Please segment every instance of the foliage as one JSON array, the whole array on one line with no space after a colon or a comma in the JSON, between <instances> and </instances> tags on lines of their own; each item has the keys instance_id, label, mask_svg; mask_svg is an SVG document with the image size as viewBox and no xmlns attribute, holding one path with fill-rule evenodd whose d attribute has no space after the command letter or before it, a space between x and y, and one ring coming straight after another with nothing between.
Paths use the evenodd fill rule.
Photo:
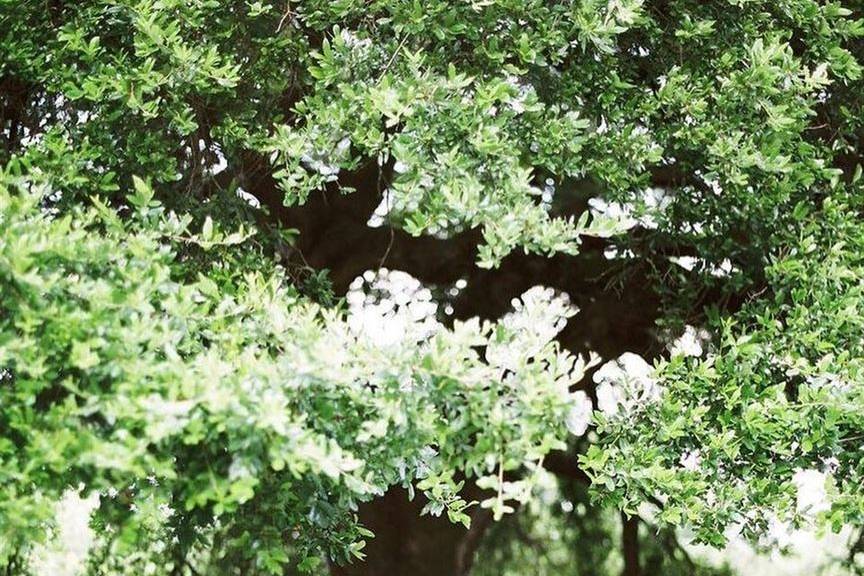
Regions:
<instances>
[{"instance_id":1,"label":"foliage","mask_svg":"<svg viewBox=\"0 0 864 576\"><path fill-rule=\"evenodd\" d=\"M464 471L499 494L480 504L502 514L512 499L525 500L531 484L501 481L504 471L539 464L547 451L563 447L564 420L572 400L568 388L582 377L585 366L551 340L570 311L562 301L552 312L553 329L541 331L552 291L528 291L516 312L494 325L474 320L446 330L439 323L409 324L396 340L375 341L363 321L310 303L280 281L278 270L249 274L234 284L200 273L193 281L176 278L177 243L232 244L240 238L217 231L209 219L193 234L190 220L165 211L143 180L128 199L136 213L126 220L99 201L61 216L48 214L45 189L33 182L10 178L0 189L0 214L5 230L0 249L4 316L0 324L0 361L5 367L2 394L2 552L6 555L35 538L53 510L53 498L77 483L116 497L104 500L100 512L111 556L124 557L153 538L170 538L177 559L204 539L219 539L218 554L233 553L239 565L279 573L286 561L284 534L302 530L301 557L312 563L322 550L339 562L361 554L363 530L355 524L355 505L398 485L423 489L429 499L428 512L468 524L467 503L460 498L454 470Z\"/></svg>"},{"instance_id":2,"label":"foliage","mask_svg":"<svg viewBox=\"0 0 864 576\"><path fill-rule=\"evenodd\" d=\"M92 573L141 573L158 556L168 557L164 571L274 573L360 558L367 533L356 517L357 506L396 485L425 492L429 511L466 524L475 503L502 515L529 501L545 455L596 424L581 458L597 501L635 514L641 502L657 504L660 525L690 525L702 541L721 546L731 525L753 539L776 537L778 526L820 521L832 527L862 523L862 375L864 244L860 161L864 119L861 3L807 0L298 0L287 2L240 0L0 0L0 564L20 567L50 526L55 504L70 488L99 493ZM446 322L418 281L379 269L357 287L365 293L339 302L323 270L292 271L285 259L297 232L282 226L281 211L324 194L356 192L372 190L387 225L444 239L475 231L477 265L493 269L518 250L540 256L605 257L613 287L639 277L660 302L653 344L617 358L583 381L593 361L576 359L554 340L575 308L558 292L533 287L497 322ZM385 306L373 301L398 283L412 286L411 300ZM463 476L494 494L479 504L462 499ZM560 519L544 517L537 528L543 534ZM683 330L687 340L663 350Z\"/></svg>"},{"instance_id":3,"label":"foliage","mask_svg":"<svg viewBox=\"0 0 864 576\"><path fill-rule=\"evenodd\" d=\"M660 516L666 523L697 522L704 540L722 545L723 527L737 521L748 535L758 535L771 528L777 514L798 524L818 514L835 528L861 522L861 455L858 447L864 422L861 418L862 344L864 334L861 314L864 242L860 226L850 216L861 192L846 197L838 193L826 199L818 212L796 211L801 222L798 241L765 269L772 297L748 303L734 319L718 320L719 344L703 358L678 354L656 368L664 389L658 401L600 420L604 449L593 449L583 458L595 481L629 509L648 496L668 501ZM802 471L816 471L817 497L810 509L801 485ZM686 454L698 454L695 466L681 466ZM822 498L830 496L834 506L818 501Z\"/></svg>"}]
</instances>

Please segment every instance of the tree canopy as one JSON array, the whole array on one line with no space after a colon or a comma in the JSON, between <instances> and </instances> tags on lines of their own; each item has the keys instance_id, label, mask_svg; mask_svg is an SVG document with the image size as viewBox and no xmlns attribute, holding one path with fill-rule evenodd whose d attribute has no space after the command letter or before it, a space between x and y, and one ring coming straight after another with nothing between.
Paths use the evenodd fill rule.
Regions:
<instances>
[{"instance_id":1,"label":"tree canopy","mask_svg":"<svg viewBox=\"0 0 864 576\"><path fill-rule=\"evenodd\" d=\"M722 547L732 528L750 540L773 543L786 527L864 525L864 239L861 155L864 135L864 6L856 0L329 0L256 1L246 0L0 0L0 564L13 574L34 573L33 551L52 539L56 503L71 491L100 496L89 521L96 536L83 561L89 574L279 574L362 569L377 503L394 496L460 527L455 569L467 574L482 535L486 574L523 553L507 543L509 531L556 529L563 542L605 534L617 508L635 518L652 506L652 526L667 536L686 526L699 542ZM549 472L587 513L566 520L536 504L549 491ZM672 539L656 550L622 560L630 575Z\"/></svg>"}]
</instances>

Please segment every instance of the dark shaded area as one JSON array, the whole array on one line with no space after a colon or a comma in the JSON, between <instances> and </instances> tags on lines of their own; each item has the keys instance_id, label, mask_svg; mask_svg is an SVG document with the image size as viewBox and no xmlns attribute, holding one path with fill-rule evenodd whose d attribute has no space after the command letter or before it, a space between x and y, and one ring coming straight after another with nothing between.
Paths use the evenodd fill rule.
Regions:
<instances>
[{"instance_id":1,"label":"dark shaded area","mask_svg":"<svg viewBox=\"0 0 864 576\"><path fill-rule=\"evenodd\" d=\"M559 254L551 257L513 252L496 269L488 270L475 266L477 246L481 238L479 229L464 231L450 238L414 237L397 228L370 228L365 224L380 200L379 182L377 166L370 165L357 172L343 177L338 184L355 188L356 192L344 195L336 185L312 197L303 206L286 208L282 203L283 194L268 177L260 178L247 187L283 225L298 229L300 234L292 257L316 269L327 269L337 294L344 294L350 282L366 270L382 267L404 271L428 284L448 285L463 277L469 283L454 303L454 317L460 319L477 316L484 319L498 318L512 308L511 301L529 288L539 284L567 292L581 311L568 324L558 339L570 350L581 354L591 349L605 358L616 356L625 351L648 353L656 349L653 327L661 305L646 270L603 258L606 242L586 237L581 254L574 256Z\"/></svg>"}]
</instances>

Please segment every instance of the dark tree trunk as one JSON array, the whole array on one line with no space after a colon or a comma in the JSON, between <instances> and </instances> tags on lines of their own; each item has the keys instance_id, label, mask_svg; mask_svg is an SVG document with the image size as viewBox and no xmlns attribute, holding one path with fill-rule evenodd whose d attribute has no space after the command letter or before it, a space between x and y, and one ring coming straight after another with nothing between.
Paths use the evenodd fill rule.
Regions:
<instances>
[{"instance_id":1,"label":"dark tree trunk","mask_svg":"<svg viewBox=\"0 0 864 576\"><path fill-rule=\"evenodd\" d=\"M622 522L622 552L624 563L624 567L622 572L622 576L641 576L641 571L639 553L639 544L638 533L639 521L638 517L627 517L623 512L621 516Z\"/></svg>"},{"instance_id":2,"label":"dark tree trunk","mask_svg":"<svg viewBox=\"0 0 864 576\"><path fill-rule=\"evenodd\" d=\"M445 517L420 516L424 501L420 495L413 502L409 501L407 493L401 489L393 489L380 499L360 507L360 517L365 526L375 533L375 537L368 542L365 550L367 557L365 561L343 566L333 566L330 573L336 576L463 576L468 574L473 563L475 551L479 545L483 534L491 522L491 514L486 510L475 507L470 530L459 524L452 523ZM478 490L466 488L469 497L477 496L470 493Z\"/></svg>"}]
</instances>

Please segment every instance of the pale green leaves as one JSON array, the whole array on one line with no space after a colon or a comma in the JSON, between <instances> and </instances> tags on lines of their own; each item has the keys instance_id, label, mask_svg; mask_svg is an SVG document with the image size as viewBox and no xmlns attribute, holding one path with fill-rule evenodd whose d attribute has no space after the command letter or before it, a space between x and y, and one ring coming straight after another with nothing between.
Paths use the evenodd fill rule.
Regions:
<instances>
[{"instance_id":1,"label":"pale green leaves","mask_svg":"<svg viewBox=\"0 0 864 576\"><path fill-rule=\"evenodd\" d=\"M601 448L592 447L582 461L596 481L630 507L645 498L662 498L668 503L661 518L666 522L694 524L700 539L714 543L723 541L722 526L738 521L758 535L767 527L745 511L756 505L766 506L783 521L829 522L834 529L859 519L861 451L847 447L857 443L863 427L860 387L864 373L864 319L861 312L864 295L861 288L863 235L847 202L860 202L860 190L848 190L826 200L818 211L796 210L801 227L799 243L789 248L766 270L773 299L749 302L733 319L718 325L719 343L703 359L701 343L659 365L656 374L663 391L653 401L639 403L640 414L601 420Z\"/></svg>"},{"instance_id":2,"label":"pale green leaves","mask_svg":"<svg viewBox=\"0 0 864 576\"><path fill-rule=\"evenodd\" d=\"M130 202L137 213L124 223L105 205L78 211L76 220L54 218L39 209L39 198L17 189L0 188L0 217L6 226L3 247L34 236L16 274L32 281L16 285L5 261L0 326L0 358L14 376L0 390L7 426L23 439L17 446L0 445L4 482L0 506L36 506L42 494L56 494L78 478L94 488L131 485L152 474L161 489L179 495L173 506L211 518L231 518L253 503L279 501L295 525L312 526L321 519L310 511L325 507L333 522L347 522L343 531L305 540L306 550L320 550L345 537L339 549L356 556L361 552L349 513L358 504L398 484L424 489L430 500L427 511L469 525L468 503L458 494L463 483L453 480L457 471L477 477L536 465L550 450L564 448L571 386L583 376L586 364L561 350L553 339L574 311L564 296L538 287L525 293L513 312L496 324L473 321L424 331L378 345L339 310L326 310L296 298L276 269L230 281L205 269L194 283L176 279L177 252L192 243L202 247L231 240L207 217L196 235L187 231L192 219L166 213L147 182L136 178ZM385 332L389 323L423 322L430 308L418 281L392 271L387 281L412 285L417 293L405 304L408 315L383 314L376 325ZM503 483L493 504L497 516L531 497L531 483ZM39 532L38 516L23 526L0 525L0 536L17 541ZM151 524L142 499L124 530L143 530ZM259 551L261 562L286 549L276 544ZM41 406L32 399L48 390L52 394ZM486 348L489 361L482 360L479 349ZM280 487L265 488L276 477ZM295 498L306 490L308 501ZM53 480L61 468L64 480Z\"/></svg>"},{"instance_id":3,"label":"pale green leaves","mask_svg":"<svg viewBox=\"0 0 864 576\"><path fill-rule=\"evenodd\" d=\"M519 77L491 78L482 82L456 72L452 65L444 78L412 61L409 66L416 76L394 80L389 73L378 79L339 85L339 95L328 93L329 83L321 71L317 90L300 108L307 111L298 127L280 126L266 148L279 169L276 173L289 203L304 201L308 194L337 179L340 170L356 167L363 158L376 158L380 166L393 159L393 175L388 184L388 219L413 234L448 235L467 227L482 227L486 243L481 248L480 265L493 266L517 246L536 253L577 252L580 234L608 235L616 231L603 223L590 227L585 220L554 219L535 199L539 190L533 185L534 169L525 165L526 144L521 133L527 123L537 155L536 166L560 169L567 176L581 173L576 165L589 123L574 112L562 113L558 107L548 108L539 102L534 87ZM330 66L341 69L348 64L325 43L320 60L338 59ZM334 32L334 45L345 45L345 30Z\"/></svg>"}]
</instances>

